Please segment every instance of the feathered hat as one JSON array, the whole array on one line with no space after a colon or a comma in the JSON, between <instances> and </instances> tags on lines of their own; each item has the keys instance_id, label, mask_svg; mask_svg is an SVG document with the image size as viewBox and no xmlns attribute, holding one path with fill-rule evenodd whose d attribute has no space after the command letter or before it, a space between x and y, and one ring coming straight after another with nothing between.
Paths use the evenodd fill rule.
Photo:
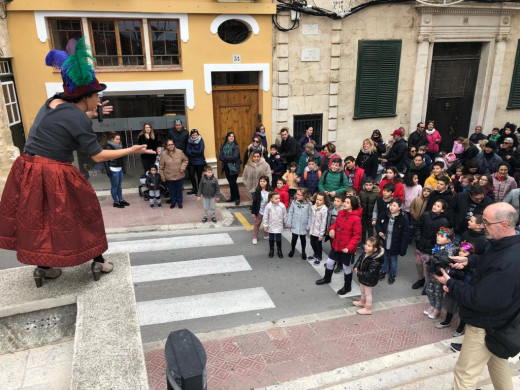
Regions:
<instances>
[{"instance_id":1,"label":"feathered hat","mask_svg":"<svg viewBox=\"0 0 520 390\"><path fill-rule=\"evenodd\" d=\"M79 98L94 93L103 91L107 88L106 84L99 83L95 76L93 65L94 59L90 53L89 48L85 43L85 36L77 41L74 53L70 57L66 51L56 50L51 50L47 55L45 61L47 65L61 70L61 74L63 81L64 96L72 98Z\"/></svg>"}]
</instances>

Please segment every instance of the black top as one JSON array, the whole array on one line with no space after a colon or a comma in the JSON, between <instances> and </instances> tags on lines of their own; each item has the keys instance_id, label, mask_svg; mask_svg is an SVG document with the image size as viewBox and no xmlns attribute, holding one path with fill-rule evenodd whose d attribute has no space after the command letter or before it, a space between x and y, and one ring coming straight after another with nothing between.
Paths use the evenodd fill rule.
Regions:
<instances>
[{"instance_id":1,"label":"black top","mask_svg":"<svg viewBox=\"0 0 520 390\"><path fill-rule=\"evenodd\" d=\"M57 97L55 96L48 100L39 111L29 132L29 135L25 145L25 151L39 156L55 160L74 162L73 151L83 148L89 156L97 155L103 150L98 143L96 135L92 129L92 122L84 112L71 103L64 103L60 104L54 109L49 108L49 103Z\"/></svg>"}]
</instances>

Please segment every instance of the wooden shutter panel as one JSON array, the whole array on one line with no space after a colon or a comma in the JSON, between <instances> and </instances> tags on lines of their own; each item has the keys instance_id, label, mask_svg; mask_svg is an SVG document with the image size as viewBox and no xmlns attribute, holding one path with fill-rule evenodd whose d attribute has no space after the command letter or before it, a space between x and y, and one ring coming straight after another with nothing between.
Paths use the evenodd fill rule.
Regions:
<instances>
[{"instance_id":1,"label":"wooden shutter panel","mask_svg":"<svg viewBox=\"0 0 520 390\"><path fill-rule=\"evenodd\" d=\"M518 42L516 55L515 59L514 68L511 85L509 99L508 103L507 108L510 109L520 108L520 55L519 51L520 47L520 39Z\"/></svg>"},{"instance_id":2,"label":"wooden shutter panel","mask_svg":"<svg viewBox=\"0 0 520 390\"><path fill-rule=\"evenodd\" d=\"M395 40L373 41L361 40L358 45L358 62L354 119L378 117L396 116L396 105L400 62L401 44L401 40Z\"/></svg>"}]
</instances>

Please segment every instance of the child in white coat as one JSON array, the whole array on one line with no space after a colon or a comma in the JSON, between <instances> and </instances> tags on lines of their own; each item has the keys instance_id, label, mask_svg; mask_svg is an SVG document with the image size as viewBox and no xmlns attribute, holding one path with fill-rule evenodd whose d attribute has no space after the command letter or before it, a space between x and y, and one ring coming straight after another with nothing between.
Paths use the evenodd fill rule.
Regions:
<instances>
[{"instance_id":1,"label":"child in white coat","mask_svg":"<svg viewBox=\"0 0 520 390\"><path fill-rule=\"evenodd\" d=\"M321 262L323 249L322 245L326 230L328 215L328 211L330 204L329 197L323 192L316 193L315 204L311 209L312 214L310 230L310 234L311 246L314 252L312 257L318 262Z\"/></svg>"},{"instance_id":2,"label":"child in white coat","mask_svg":"<svg viewBox=\"0 0 520 390\"><path fill-rule=\"evenodd\" d=\"M269 258L273 258L274 254L274 243L276 240L277 248L277 253L279 258L283 258L283 254L281 248L281 233L283 232L285 217L286 219L286 209L284 204L280 202L280 194L274 191L269 193L268 199L269 203L265 207L263 219L264 231L269 234L269 243L270 249L269 254Z\"/></svg>"},{"instance_id":3,"label":"child in white coat","mask_svg":"<svg viewBox=\"0 0 520 390\"><path fill-rule=\"evenodd\" d=\"M286 225L290 230L292 234L291 245L291 249L288 255L291 259L294 256L296 244L297 244L298 236L300 238L302 259L306 260L307 256L305 251L306 247L306 235L310 228L311 220L311 211L312 205L308 189L302 187L297 189L295 199L289 206L288 216Z\"/></svg>"}]
</instances>

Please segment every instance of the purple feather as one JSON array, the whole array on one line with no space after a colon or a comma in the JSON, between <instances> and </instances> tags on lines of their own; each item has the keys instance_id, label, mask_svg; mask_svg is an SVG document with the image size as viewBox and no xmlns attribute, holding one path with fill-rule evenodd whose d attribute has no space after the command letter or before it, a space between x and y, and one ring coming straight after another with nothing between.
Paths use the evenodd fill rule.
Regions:
<instances>
[{"instance_id":1,"label":"purple feather","mask_svg":"<svg viewBox=\"0 0 520 390\"><path fill-rule=\"evenodd\" d=\"M56 50L51 50L47 55L45 59L45 62L47 66L55 67L56 68L60 68L69 56L66 51Z\"/></svg>"}]
</instances>

